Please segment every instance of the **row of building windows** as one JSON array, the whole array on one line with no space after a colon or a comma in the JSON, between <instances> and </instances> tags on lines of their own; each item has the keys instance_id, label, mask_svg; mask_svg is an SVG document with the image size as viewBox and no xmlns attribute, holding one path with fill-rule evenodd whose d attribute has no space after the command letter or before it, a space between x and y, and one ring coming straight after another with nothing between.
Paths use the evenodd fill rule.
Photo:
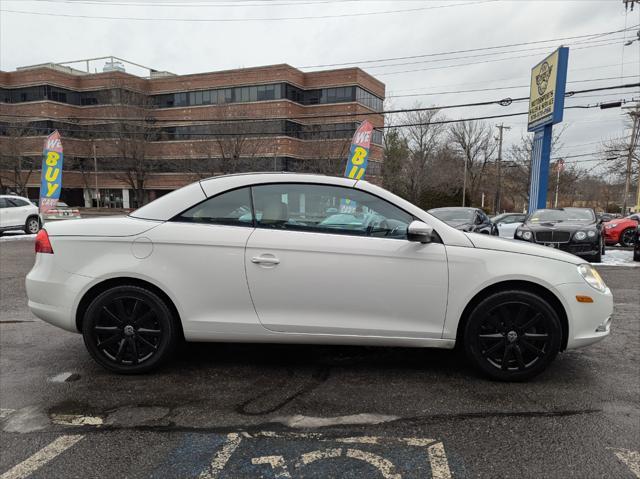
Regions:
<instances>
[{"instance_id":1,"label":"row of building windows","mask_svg":"<svg viewBox=\"0 0 640 479\"><path fill-rule=\"evenodd\" d=\"M353 86L305 90L286 83L278 83L266 85L235 87L193 91L148 96L120 88L116 88L84 92L79 92L47 85L13 89L0 88L0 100L5 103L17 103L46 100L83 106L120 103L137 105L149 108L164 108L264 101L286 99L304 105L330 104L348 102L359 102L375 111L383 111L383 100L358 86Z\"/></svg>"},{"instance_id":2,"label":"row of building windows","mask_svg":"<svg viewBox=\"0 0 640 479\"><path fill-rule=\"evenodd\" d=\"M85 139L121 138L134 135L143 137L150 141L196 140L229 136L242 136L262 138L273 136L285 136L305 140L351 139L358 126L357 122L306 125L288 120L270 120L255 122L211 123L196 125L153 127L115 123L95 124L72 124L65 122L46 120L19 125L0 122L0 135L19 137L44 135L51 131L58 130L63 137ZM371 140L375 144L382 145L382 133L375 129Z\"/></svg>"},{"instance_id":3,"label":"row of building windows","mask_svg":"<svg viewBox=\"0 0 640 479\"><path fill-rule=\"evenodd\" d=\"M255 171L278 171L320 173L342 175L346 159L300 159L288 157L242 157L232 161L221 158L187 158L178 160L172 159L154 159L146 162L147 173L192 173L204 177L222 173L233 173ZM72 171L81 172L87 175L92 175L94 171L94 158L65 155L63 171ZM135 166L133 160L124 158L106 158L98 157L97 164L99 172L119 172ZM38 170L42 161L40 157L30 157L24 156L22 160L22 168L28 170ZM367 169L367 175L377 176L381 175L381 163L374 161L369 161ZM0 161L0 168L9 166Z\"/></svg>"}]
</instances>

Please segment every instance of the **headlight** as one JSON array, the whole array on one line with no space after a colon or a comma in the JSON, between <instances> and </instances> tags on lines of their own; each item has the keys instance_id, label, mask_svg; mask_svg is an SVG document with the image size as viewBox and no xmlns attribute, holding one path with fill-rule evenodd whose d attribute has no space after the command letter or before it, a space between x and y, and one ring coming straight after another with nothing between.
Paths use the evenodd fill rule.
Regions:
<instances>
[{"instance_id":1,"label":"headlight","mask_svg":"<svg viewBox=\"0 0 640 479\"><path fill-rule=\"evenodd\" d=\"M606 291L607 287L603 280L597 271L591 265L587 264L582 264L578 266L578 271L583 278L590 286L599 291L603 293Z\"/></svg>"},{"instance_id":2,"label":"headlight","mask_svg":"<svg viewBox=\"0 0 640 479\"><path fill-rule=\"evenodd\" d=\"M592 230L591 230L587 232L588 237L590 238L594 238L596 235L597 234L596 231Z\"/></svg>"},{"instance_id":3,"label":"headlight","mask_svg":"<svg viewBox=\"0 0 640 479\"><path fill-rule=\"evenodd\" d=\"M619 225L614 223L615 224L611 224L605 225L605 228L608 229L616 228Z\"/></svg>"},{"instance_id":4,"label":"headlight","mask_svg":"<svg viewBox=\"0 0 640 479\"><path fill-rule=\"evenodd\" d=\"M528 241L530 241L532 238L532 233L529 231L524 231L523 234L523 238Z\"/></svg>"},{"instance_id":5,"label":"headlight","mask_svg":"<svg viewBox=\"0 0 640 479\"><path fill-rule=\"evenodd\" d=\"M574 238L577 240L584 240L587 236L587 234L583 231L579 231L575 233Z\"/></svg>"},{"instance_id":6,"label":"headlight","mask_svg":"<svg viewBox=\"0 0 640 479\"><path fill-rule=\"evenodd\" d=\"M516 236L520 238L522 237L523 233L521 230L517 230L516 232Z\"/></svg>"}]
</instances>

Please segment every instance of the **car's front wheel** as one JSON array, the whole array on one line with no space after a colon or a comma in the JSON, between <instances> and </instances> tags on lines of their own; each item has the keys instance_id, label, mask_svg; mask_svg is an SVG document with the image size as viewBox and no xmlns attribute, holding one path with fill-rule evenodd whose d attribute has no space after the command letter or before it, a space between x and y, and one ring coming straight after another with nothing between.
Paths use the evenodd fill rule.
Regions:
<instances>
[{"instance_id":1,"label":"car's front wheel","mask_svg":"<svg viewBox=\"0 0 640 479\"><path fill-rule=\"evenodd\" d=\"M90 304L85 313L82 328L85 345L93 358L106 369L123 374L144 373L156 368L168 358L174 350L177 337L176 326L172 313L163 300L153 292L142 287L130 285L112 287L98 295Z\"/></svg>"},{"instance_id":2,"label":"car's front wheel","mask_svg":"<svg viewBox=\"0 0 640 479\"><path fill-rule=\"evenodd\" d=\"M634 237L635 233L634 228L627 228L621 233L620 238L620 242L621 246L628 247L629 247L633 246L634 242Z\"/></svg>"},{"instance_id":3,"label":"car's front wheel","mask_svg":"<svg viewBox=\"0 0 640 479\"><path fill-rule=\"evenodd\" d=\"M466 354L475 366L491 378L504 381L520 381L530 379L543 371L553 360L560 349L562 338L562 329L557 313L543 298L531 292L522 290L511 290L495 293L484 299L472 310L465 327L463 341Z\"/></svg>"}]
</instances>

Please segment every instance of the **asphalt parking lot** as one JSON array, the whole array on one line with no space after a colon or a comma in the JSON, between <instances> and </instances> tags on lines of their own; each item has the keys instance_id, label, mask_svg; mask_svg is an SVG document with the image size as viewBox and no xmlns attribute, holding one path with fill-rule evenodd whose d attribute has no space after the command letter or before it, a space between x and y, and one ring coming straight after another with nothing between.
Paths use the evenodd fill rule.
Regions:
<instances>
[{"instance_id":1,"label":"asphalt parking lot","mask_svg":"<svg viewBox=\"0 0 640 479\"><path fill-rule=\"evenodd\" d=\"M24 277L33 263L33 240L27 239L0 242L0 479L33 478L252 478L351 477L390 478L511 477L640 478L640 267L613 265L597 267L614 293L615 309L612 336L592 347L562 353L548 371L530 383L510 384L490 382L477 375L457 352L413 349L221 344L186 344L171 363L156 374L132 377L116 376L101 369L90 358L79 335L63 332L35 318L26 307Z\"/></svg>"}]
</instances>

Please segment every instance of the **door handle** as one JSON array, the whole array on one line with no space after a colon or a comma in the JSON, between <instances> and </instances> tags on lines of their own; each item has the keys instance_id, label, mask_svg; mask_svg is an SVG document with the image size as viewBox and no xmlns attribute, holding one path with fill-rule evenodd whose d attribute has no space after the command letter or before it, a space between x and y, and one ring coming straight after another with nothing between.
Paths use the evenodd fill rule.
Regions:
<instances>
[{"instance_id":1,"label":"door handle","mask_svg":"<svg viewBox=\"0 0 640 479\"><path fill-rule=\"evenodd\" d=\"M280 263L280 261L278 258L271 256L258 256L251 259L252 263L259 264L265 264L276 265Z\"/></svg>"}]
</instances>

